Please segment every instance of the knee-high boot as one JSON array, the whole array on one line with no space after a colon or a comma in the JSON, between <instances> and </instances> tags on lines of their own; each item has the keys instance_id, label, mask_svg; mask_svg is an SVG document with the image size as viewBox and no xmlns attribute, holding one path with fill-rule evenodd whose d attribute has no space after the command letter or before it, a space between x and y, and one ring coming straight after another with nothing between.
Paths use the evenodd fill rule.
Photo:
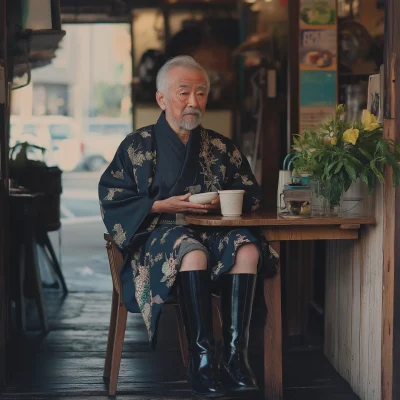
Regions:
<instances>
[{"instance_id":1,"label":"knee-high boot","mask_svg":"<svg viewBox=\"0 0 400 400\"><path fill-rule=\"evenodd\" d=\"M179 304L181 311L189 347L188 380L191 386L193 394L204 397L218 397L222 396L226 393L217 378L217 367L214 356L214 341L213 337L211 296L209 276L208 271L185 271L179 273L178 292Z\"/></svg>"},{"instance_id":2,"label":"knee-high boot","mask_svg":"<svg viewBox=\"0 0 400 400\"><path fill-rule=\"evenodd\" d=\"M222 329L223 335L223 347L219 366L220 372L220 379L225 388L230 394L246 392L253 392L258 390L256 379L248 363L248 350L249 328L252 311L252 306L254 297L256 280L256 275L248 274L226 274L221 276L221 306L223 325Z\"/></svg>"}]
</instances>

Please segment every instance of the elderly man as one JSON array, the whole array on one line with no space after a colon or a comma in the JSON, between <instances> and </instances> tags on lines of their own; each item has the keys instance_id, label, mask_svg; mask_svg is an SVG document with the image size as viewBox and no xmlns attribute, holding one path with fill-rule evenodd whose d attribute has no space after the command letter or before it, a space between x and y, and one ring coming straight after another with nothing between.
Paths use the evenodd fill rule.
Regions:
<instances>
[{"instance_id":1,"label":"elderly man","mask_svg":"<svg viewBox=\"0 0 400 400\"><path fill-rule=\"evenodd\" d=\"M205 70L190 56L179 56L168 61L158 72L156 98L162 112L156 124L142 128L127 136L119 147L113 160L102 176L99 185L100 206L105 225L125 257L125 261L121 276L124 303L129 311L142 313L152 347L156 344L157 326L163 304L171 291L176 287L189 347L188 379L194 394L206 397L214 397L257 390L257 383L248 363L247 353L249 328L257 274L272 275L276 266L275 258L260 232L242 228L237 229L193 227L184 224L184 213L205 214L219 209L219 199L208 205L194 204L188 201L191 194L228 189L245 189L244 212L255 211L260 205L261 192L246 159L229 139L200 125L206 106L210 83ZM214 353L210 281L214 281L220 292L223 323L223 346L217 368Z\"/></svg>"}]
</instances>

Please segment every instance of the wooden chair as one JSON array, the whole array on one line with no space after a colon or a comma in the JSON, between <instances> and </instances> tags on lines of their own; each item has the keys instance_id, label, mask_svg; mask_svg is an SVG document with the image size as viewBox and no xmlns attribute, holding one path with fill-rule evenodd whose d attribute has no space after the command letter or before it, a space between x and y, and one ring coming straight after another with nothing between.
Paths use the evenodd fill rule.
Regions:
<instances>
[{"instance_id":1,"label":"wooden chair","mask_svg":"<svg viewBox=\"0 0 400 400\"><path fill-rule=\"evenodd\" d=\"M122 295L120 278L120 273L123 262L122 254L118 250L115 245L110 234L105 233L104 237L106 241L106 245L113 285L112 301L110 322L103 378L109 378L109 395L114 396L116 392L124 339L127 319L127 310L122 301ZM187 368L188 356L188 351L182 318L179 306L176 298L171 296L166 300L165 304L174 307L175 311L179 340L183 363ZM213 325L216 338L222 338L221 323L221 318L219 302L219 298L213 296L213 307L218 311L213 313L214 319Z\"/></svg>"}]
</instances>

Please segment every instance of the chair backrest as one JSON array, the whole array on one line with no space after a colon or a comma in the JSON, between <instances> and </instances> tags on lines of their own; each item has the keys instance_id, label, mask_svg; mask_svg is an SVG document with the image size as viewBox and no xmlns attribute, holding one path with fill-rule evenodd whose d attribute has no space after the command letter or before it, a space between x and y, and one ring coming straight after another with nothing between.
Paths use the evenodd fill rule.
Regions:
<instances>
[{"instance_id":1,"label":"chair backrest","mask_svg":"<svg viewBox=\"0 0 400 400\"><path fill-rule=\"evenodd\" d=\"M107 242L106 245L109 261L110 269L114 288L120 295L121 291L120 273L123 265L123 257L117 248L110 234L106 232L104 234L104 238Z\"/></svg>"}]
</instances>

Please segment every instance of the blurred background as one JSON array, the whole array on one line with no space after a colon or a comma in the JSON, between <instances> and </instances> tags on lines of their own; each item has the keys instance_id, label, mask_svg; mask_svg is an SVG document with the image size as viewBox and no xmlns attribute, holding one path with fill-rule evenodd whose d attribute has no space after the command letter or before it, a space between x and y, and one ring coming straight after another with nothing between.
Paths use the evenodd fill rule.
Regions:
<instances>
[{"instance_id":1,"label":"blurred background","mask_svg":"<svg viewBox=\"0 0 400 400\"><path fill-rule=\"evenodd\" d=\"M289 22L297 19L295 7L289 8L289 0L197 1L90 1L62 0L60 6L59 32L66 32L48 46L55 52L49 61L32 63L29 81L24 59L13 64L14 86L22 87L11 92L10 149L23 142L46 149L44 153L32 147L28 149L28 158L46 161L47 166L58 166L62 171L61 230L51 233L53 244L61 259L64 271L73 288L80 288L82 277L88 276L84 287L96 290L110 284L107 261L100 244L91 246L91 238L98 238L103 230L97 200L97 183L102 172L112 159L119 144L131 130L155 123L160 113L155 97L157 71L167 59L180 54L190 54L207 69L211 82L211 90L204 125L234 140L247 157L264 191L267 207L275 207L274 193L277 182L277 172L291 143L291 137L300 130L296 115L298 104L296 92L288 89L289 82L296 87L297 44L287 38L298 36L297 27ZM337 96L339 102L346 104L346 118L357 119L366 105L369 76L377 72L383 61L383 40L384 14L381 2L374 0L338 0L337 7L338 61Z\"/></svg>"}]
</instances>

